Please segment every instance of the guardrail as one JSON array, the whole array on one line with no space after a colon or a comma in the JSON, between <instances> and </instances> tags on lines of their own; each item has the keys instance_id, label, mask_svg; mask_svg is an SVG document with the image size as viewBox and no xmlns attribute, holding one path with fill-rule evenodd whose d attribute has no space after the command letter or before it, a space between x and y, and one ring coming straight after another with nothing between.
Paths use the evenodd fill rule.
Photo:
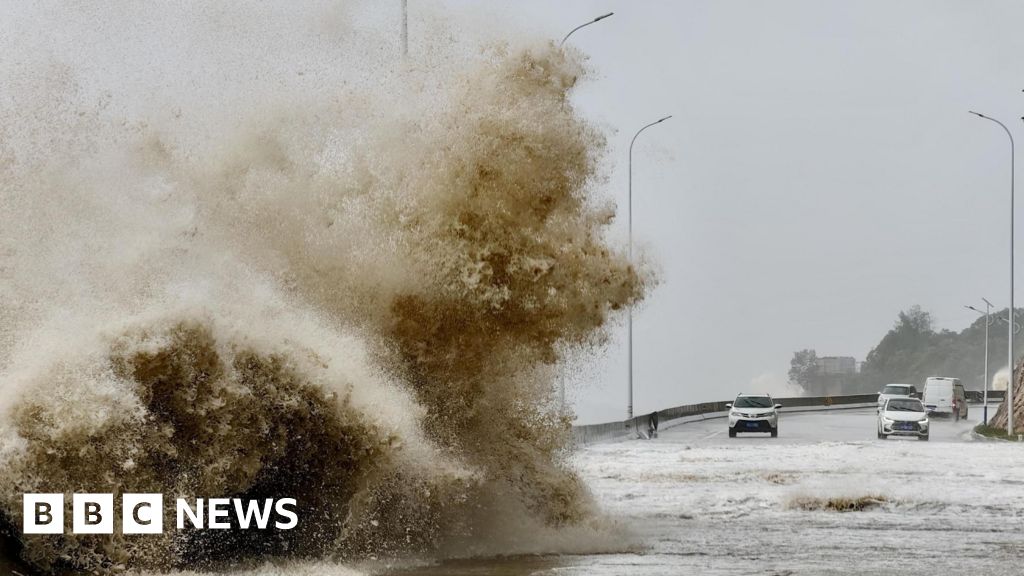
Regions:
<instances>
[{"instance_id":1,"label":"guardrail","mask_svg":"<svg viewBox=\"0 0 1024 576\"><path fill-rule=\"evenodd\" d=\"M653 431L663 430L687 422L725 417L729 413L726 404L731 401L725 401L701 403L678 406L635 417L626 421L576 426L572 428L573 441L577 444L584 444L633 436L645 437ZM778 398L774 399L783 406L781 412L817 411L835 409L850 409L876 406L878 393L854 395ZM967 391L967 401L979 403L982 401L982 391ZM987 394L990 401L1002 401L1005 395L1004 391L990 391Z\"/></svg>"},{"instance_id":2,"label":"guardrail","mask_svg":"<svg viewBox=\"0 0 1024 576\"><path fill-rule=\"evenodd\" d=\"M983 401L984 395L983 391L977 390L966 390L966 396L969 403L980 403ZM1005 390L989 390L987 395L989 401L997 401L1002 402L1005 398Z\"/></svg>"}]
</instances>

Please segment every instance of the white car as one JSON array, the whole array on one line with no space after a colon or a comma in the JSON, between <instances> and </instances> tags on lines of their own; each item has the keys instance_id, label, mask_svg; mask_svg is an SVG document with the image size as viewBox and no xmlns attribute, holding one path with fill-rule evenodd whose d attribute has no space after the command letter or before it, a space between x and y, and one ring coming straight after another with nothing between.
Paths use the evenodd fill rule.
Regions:
<instances>
[{"instance_id":1,"label":"white car","mask_svg":"<svg viewBox=\"0 0 1024 576\"><path fill-rule=\"evenodd\" d=\"M729 409L728 426L729 437L736 437L737 433L758 432L769 432L773 438L778 436L778 410L782 404L776 404L769 395L755 395L739 394L734 402L726 405Z\"/></svg>"},{"instance_id":2,"label":"white car","mask_svg":"<svg viewBox=\"0 0 1024 576\"><path fill-rule=\"evenodd\" d=\"M886 384L879 393L877 405L879 411L881 410L887 400L891 398L913 398L917 397L917 390L915 386L910 384Z\"/></svg>"},{"instance_id":3,"label":"white car","mask_svg":"<svg viewBox=\"0 0 1024 576\"><path fill-rule=\"evenodd\" d=\"M882 409L878 412L877 423L877 434L879 439L885 439L889 436L913 436L925 441L929 440L930 422L924 405L919 399L911 398L893 398L886 401Z\"/></svg>"}]
</instances>

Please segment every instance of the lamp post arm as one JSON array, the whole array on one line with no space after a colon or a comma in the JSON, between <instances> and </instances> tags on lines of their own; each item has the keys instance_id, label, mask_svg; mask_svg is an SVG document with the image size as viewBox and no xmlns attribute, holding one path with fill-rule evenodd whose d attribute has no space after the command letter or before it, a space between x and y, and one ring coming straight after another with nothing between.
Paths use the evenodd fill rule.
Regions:
<instances>
[{"instance_id":1,"label":"lamp post arm","mask_svg":"<svg viewBox=\"0 0 1024 576\"><path fill-rule=\"evenodd\" d=\"M1010 159L1011 192L1010 197L1010 231L1009 302L1007 318L1008 340L1007 346L1008 354L1009 378L1006 394L1007 414L1007 434L1012 436L1015 429L1013 421L1013 390L1015 383L1015 372L1016 364L1014 354L1014 335L1020 328L1015 319L1014 290L1015 263L1014 252L1015 170L1015 143L1011 132L1005 124L996 119L974 111L970 111L971 114L998 124L1005 132L1009 138L1011 154Z\"/></svg>"},{"instance_id":2,"label":"lamp post arm","mask_svg":"<svg viewBox=\"0 0 1024 576\"><path fill-rule=\"evenodd\" d=\"M595 23L611 16L615 13L611 12L598 17L593 20L580 25L572 29L560 42L559 47L562 47L570 36L578 30L585 27Z\"/></svg>"},{"instance_id":3,"label":"lamp post arm","mask_svg":"<svg viewBox=\"0 0 1024 576\"><path fill-rule=\"evenodd\" d=\"M671 114L644 126L637 131L631 140L629 148L628 172L629 174L628 199L628 224L629 254L630 260L632 260L632 170L632 161L633 149L636 139L643 131L672 117Z\"/></svg>"}]
</instances>

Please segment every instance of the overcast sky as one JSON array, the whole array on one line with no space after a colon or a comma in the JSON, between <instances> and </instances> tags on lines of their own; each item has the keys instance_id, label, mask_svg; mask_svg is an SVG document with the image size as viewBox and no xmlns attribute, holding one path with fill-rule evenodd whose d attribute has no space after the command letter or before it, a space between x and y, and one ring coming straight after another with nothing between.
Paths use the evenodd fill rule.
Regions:
<instances>
[{"instance_id":1,"label":"overcast sky","mask_svg":"<svg viewBox=\"0 0 1024 576\"><path fill-rule=\"evenodd\" d=\"M613 240L625 244L628 142L637 128L668 113L674 118L643 133L634 151L634 240L660 265L662 282L635 316L636 413L692 402L726 399L740 391L785 393L788 364L794 350L813 347L821 355L852 355L860 361L892 325L898 312L917 303L932 313L938 328L962 329L975 318L963 305L987 297L1000 308L1008 303L1009 149L1000 127L966 113L971 108L1005 120L1016 134L1024 138L1024 33L1024 2L965 0L669 0L665 1L551 0L409 0L411 53L439 29L468 48L503 36L559 39L575 26L612 10L615 16L576 32L569 42L586 54L595 73L573 94L580 111L608 134L608 185L599 192L616 200L621 210ZM623 323L607 351L571 383L570 394L582 422L621 420L626 412L626 362ZM358 3L351 25L371 35L398 28L399 0L339 0L338 7ZM130 60L118 42L99 42L85 53L99 60L89 77L109 77L108 61ZM253 51L265 66L279 49L320 49L269 34L264 46L231 46L237 52ZM109 28L87 29L86 40L121 34L133 42L145 40L146 28L109 20ZM80 54L79 36L66 34L67 25L38 41L71 56ZM220 61L197 50L196 78L245 75L245 68L204 69ZM151 6L139 4L125 19L157 19ZM272 9L274 19L306 18L283 4ZM0 3L0 16L32 11L17 3ZM124 81L126 95L144 101L152 94ZM181 20L156 21L177 40ZM161 66L139 66L132 74L161 76ZM207 25L232 35L231 22L214 18ZM76 13L88 13L101 3L76 2ZM57 19L65 8L53 2L45 13Z\"/></svg>"},{"instance_id":2,"label":"overcast sky","mask_svg":"<svg viewBox=\"0 0 1024 576\"><path fill-rule=\"evenodd\" d=\"M860 361L892 325L899 311L917 303L933 314L938 327L959 330L975 319L963 306L986 296L1000 307L1008 303L1009 142L998 126L967 114L973 108L1006 121L1016 135L1024 135L1024 34L1024 3L1017 1L759 1L519 1L502 5L449 0L443 5L465 18L505 22L511 34L527 30L559 38L578 24L611 10L616 16L574 33L570 42L587 53L597 74L574 95L582 112L609 132L610 194L626 209L628 142L636 128L667 113L675 118L642 134L634 150L634 236L661 265L663 282L635 317L636 413L684 403L727 398L740 391L783 391L792 351L810 346L821 355L852 355ZM626 399L625 329L622 337L571 391L581 423L624 418ZM411 42L414 47L416 0L411 0Z\"/></svg>"}]
</instances>

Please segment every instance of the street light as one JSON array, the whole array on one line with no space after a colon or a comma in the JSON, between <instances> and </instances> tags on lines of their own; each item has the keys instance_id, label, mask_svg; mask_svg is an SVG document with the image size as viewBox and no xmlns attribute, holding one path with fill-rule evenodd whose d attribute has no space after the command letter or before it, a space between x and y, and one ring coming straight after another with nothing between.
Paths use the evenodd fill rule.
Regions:
<instances>
[{"instance_id":1,"label":"street light","mask_svg":"<svg viewBox=\"0 0 1024 576\"><path fill-rule=\"evenodd\" d=\"M1013 328L1013 333L1016 335L1020 334L1022 326L1020 322L1019 323L1015 318ZM1007 318L998 318L998 321L1004 324L1008 324Z\"/></svg>"},{"instance_id":2,"label":"street light","mask_svg":"<svg viewBox=\"0 0 1024 576\"><path fill-rule=\"evenodd\" d=\"M632 244L632 156L634 143L639 135L645 130L670 118L671 114L646 125L639 129L632 138L629 149L628 174L628 232L629 240L628 247L629 260L632 264L632 257L633 253ZM627 421L633 419L633 325L632 304L630 304L628 314L628 387L629 393L627 413Z\"/></svg>"},{"instance_id":3,"label":"street light","mask_svg":"<svg viewBox=\"0 0 1024 576\"><path fill-rule=\"evenodd\" d=\"M1014 176L1015 155L1013 135L1006 126L998 120L977 112L970 111L970 113L984 119L989 120L999 125L1006 133L1010 142L1010 193L1010 287L1008 315L1007 314L1008 335L1009 380L1007 386L1005 402L1007 407L1007 434L1013 437L1013 400L1012 391L1014 383L1014 376L1015 366L1013 350L1014 321Z\"/></svg>"},{"instance_id":4,"label":"street light","mask_svg":"<svg viewBox=\"0 0 1024 576\"><path fill-rule=\"evenodd\" d=\"M582 28L588 26L613 15L615 12L611 12L597 17L590 21L578 26L570 31L561 41L559 47L563 47L566 41L573 33ZM564 374L560 376L560 401L563 411L565 410L566 404L565 375ZM403 0L403 6L406 1L408 0Z\"/></svg>"},{"instance_id":5,"label":"street light","mask_svg":"<svg viewBox=\"0 0 1024 576\"><path fill-rule=\"evenodd\" d=\"M965 307L985 316L984 373L983 390L983 424L987 426L987 395L989 383L989 372L988 368L989 350L989 326L991 325L990 312L992 305L987 299L982 298L986 305L986 309L984 313L973 306L967 305Z\"/></svg>"},{"instance_id":6,"label":"street light","mask_svg":"<svg viewBox=\"0 0 1024 576\"><path fill-rule=\"evenodd\" d=\"M561 41L559 46L562 47L566 41L573 33L582 28L588 26L613 15L615 12L611 12L597 17L591 21L585 23L578 26L570 31Z\"/></svg>"}]
</instances>

